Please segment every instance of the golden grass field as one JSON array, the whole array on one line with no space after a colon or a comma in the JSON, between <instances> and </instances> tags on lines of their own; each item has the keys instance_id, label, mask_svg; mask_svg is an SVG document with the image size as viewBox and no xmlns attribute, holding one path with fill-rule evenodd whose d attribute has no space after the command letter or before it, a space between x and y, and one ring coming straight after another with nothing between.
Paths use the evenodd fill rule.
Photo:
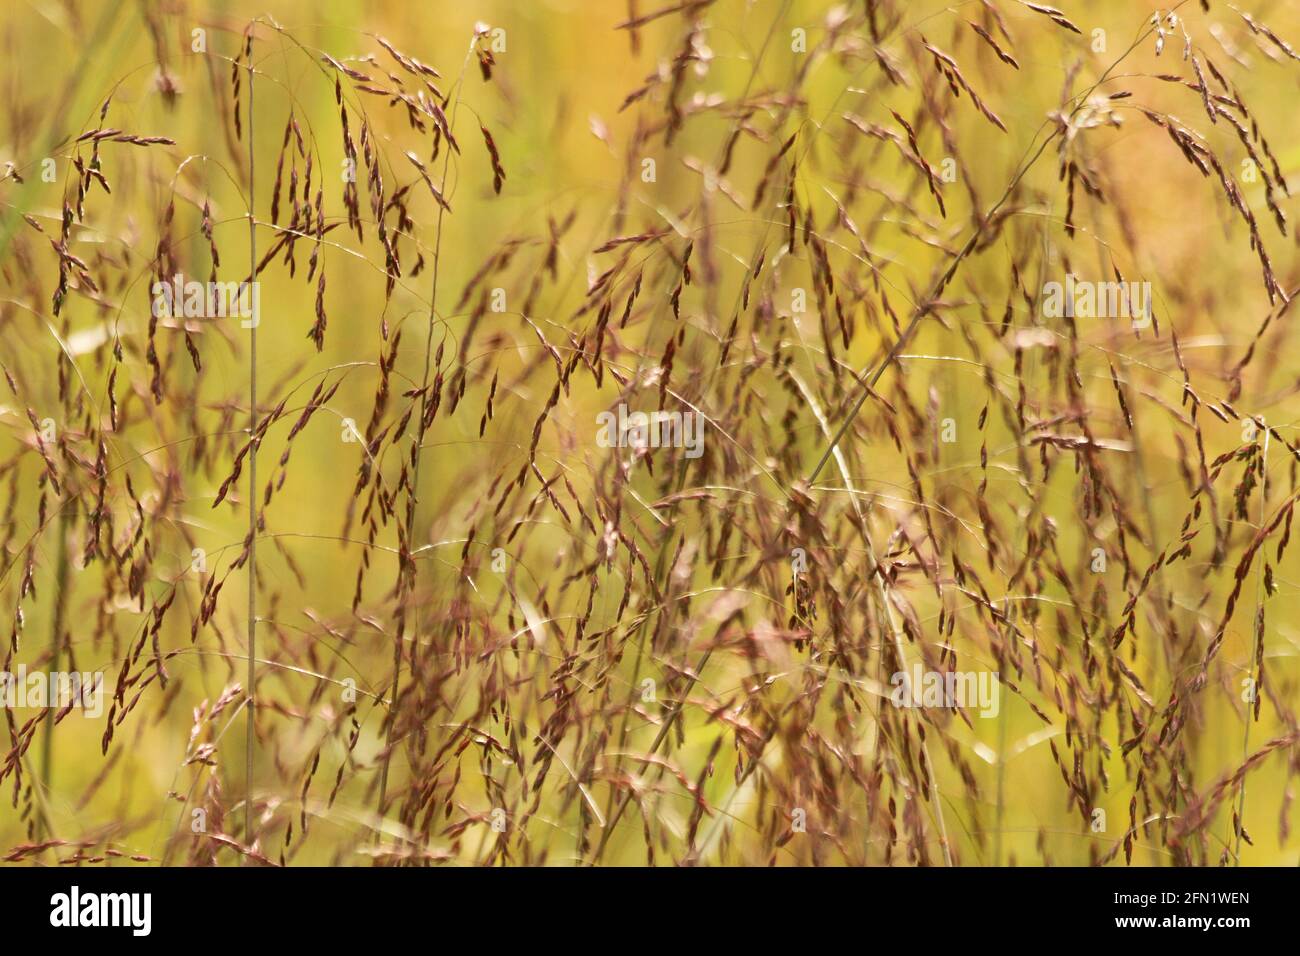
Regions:
<instances>
[{"instance_id":1,"label":"golden grass field","mask_svg":"<svg viewBox=\"0 0 1300 956\"><path fill-rule=\"evenodd\" d=\"M718 0L359 3L19 0L0 15L0 597L6 674L102 674L102 695L45 707L0 694L0 860L19 865L1296 865L1300 566L1291 535L1300 459L1297 208L1300 10L1289 4L1099 2ZM257 315L218 313L215 299L252 277Z\"/></svg>"}]
</instances>

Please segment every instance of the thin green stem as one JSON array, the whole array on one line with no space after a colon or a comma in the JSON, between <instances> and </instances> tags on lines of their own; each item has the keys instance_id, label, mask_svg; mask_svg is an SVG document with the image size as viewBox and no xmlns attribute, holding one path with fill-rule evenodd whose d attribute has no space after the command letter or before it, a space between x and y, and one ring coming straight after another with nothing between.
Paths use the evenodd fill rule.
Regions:
<instances>
[{"instance_id":1,"label":"thin green stem","mask_svg":"<svg viewBox=\"0 0 1300 956\"><path fill-rule=\"evenodd\" d=\"M1243 767L1249 757L1249 746L1252 710L1256 706L1255 699L1260 692L1257 665L1263 660L1258 648L1263 639L1262 607L1267 596L1264 588L1263 571L1262 567L1257 570L1255 628L1251 631L1255 638L1251 646L1252 661L1249 669L1251 697L1246 706L1243 736L1242 761ZM1234 866L1240 866L1246 792L1246 774L1242 773L1241 778L1235 824L1236 840L1234 855ZM1267 514L1267 483L1268 479L1267 460L1269 440L1269 432L1264 428L1261 471L1260 528L1265 526Z\"/></svg>"},{"instance_id":2,"label":"thin green stem","mask_svg":"<svg viewBox=\"0 0 1300 956\"><path fill-rule=\"evenodd\" d=\"M257 506L257 436L258 414L257 385L257 326L261 316L254 315L250 330L249 379L249 431L250 435L248 484L249 528L247 636L247 696L248 706L246 738L245 840L248 847L254 846L252 791L254 767L256 696L256 600L257 578L256 551L258 523ZM252 59L252 36L250 27L246 48L248 82L247 137L249 168L249 190L248 211L250 254L250 283L256 281L257 262L255 229L254 78Z\"/></svg>"},{"instance_id":3,"label":"thin green stem","mask_svg":"<svg viewBox=\"0 0 1300 956\"><path fill-rule=\"evenodd\" d=\"M66 614L68 583L70 564L68 540L71 529L72 510L66 506L61 510L58 532L56 579L50 641L52 659L51 672L57 675L61 668L64 623ZM54 765L53 741L57 708L51 705L47 715L45 735L42 744L41 784L48 794L52 785ZM45 814L40 814L37 821L38 834L45 832L49 822Z\"/></svg>"}]
</instances>

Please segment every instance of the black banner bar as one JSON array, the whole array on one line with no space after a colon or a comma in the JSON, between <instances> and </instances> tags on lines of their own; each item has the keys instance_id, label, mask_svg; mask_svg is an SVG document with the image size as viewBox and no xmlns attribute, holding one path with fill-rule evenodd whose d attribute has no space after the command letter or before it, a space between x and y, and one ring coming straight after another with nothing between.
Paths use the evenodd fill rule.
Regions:
<instances>
[{"instance_id":1,"label":"black banner bar","mask_svg":"<svg viewBox=\"0 0 1300 956\"><path fill-rule=\"evenodd\" d=\"M398 934L422 936L440 923L452 936L490 926L494 940L504 943L517 933L522 943L542 925L566 935L579 931L592 939L619 939L665 917L731 926L738 912L749 912L755 929L798 932L812 911L838 913L849 919L891 924L941 941L979 926L991 932L1050 932L1071 940L1132 937L1150 943L1194 933L1219 942L1259 930L1279 932L1289 923L1296 903L1295 869L820 869L567 869L215 868L0 868L7 940L38 939L44 944L110 942L116 945L191 945L198 937L227 935L236 924L248 928L260 947L280 941L331 946L374 943L378 927L396 920Z\"/></svg>"}]
</instances>

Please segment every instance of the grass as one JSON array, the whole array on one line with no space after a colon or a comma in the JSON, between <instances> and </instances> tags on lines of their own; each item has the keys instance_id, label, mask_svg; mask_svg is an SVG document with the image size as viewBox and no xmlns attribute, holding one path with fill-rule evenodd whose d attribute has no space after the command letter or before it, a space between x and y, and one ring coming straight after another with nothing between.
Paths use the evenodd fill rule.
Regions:
<instances>
[{"instance_id":1,"label":"grass","mask_svg":"<svg viewBox=\"0 0 1300 956\"><path fill-rule=\"evenodd\" d=\"M1246 16L1226 4L1191 2L1136 18L1130 4L699 2L576 13L504 4L410 24L395 5L368 6L347 30L305 7L132 8L121 24L68 11L60 21L5 19L23 54L9 61L0 163L0 354L6 398L0 405L0 596L13 618L3 670L104 672L103 716L6 704L0 859L16 864L357 865L1252 865L1300 863L1289 833L1297 764L1295 558L1289 546L1300 456L1300 404L1288 361L1297 264L1286 85L1296 77L1300 20L1276 4ZM218 311L210 290L162 312L153 289L177 276L203 284L257 281L261 322ZM916 667L950 685L992 674L999 698L898 702L899 681ZM646 413L646 426L605 441L597 415ZM35 50L83 49L75 76ZM698 457L683 437L687 421L704 429Z\"/></svg>"}]
</instances>

